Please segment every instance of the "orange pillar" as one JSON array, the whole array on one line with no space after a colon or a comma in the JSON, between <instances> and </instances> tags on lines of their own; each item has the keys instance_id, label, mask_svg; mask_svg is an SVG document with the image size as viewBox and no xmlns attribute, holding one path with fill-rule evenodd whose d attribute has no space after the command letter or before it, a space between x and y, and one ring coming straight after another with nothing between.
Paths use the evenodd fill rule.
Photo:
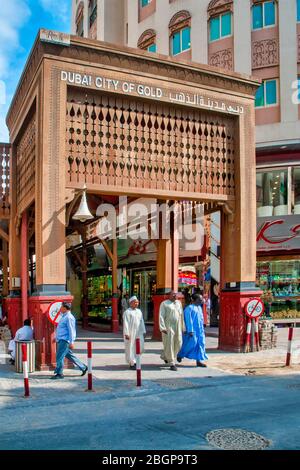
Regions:
<instances>
[{"instance_id":1,"label":"orange pillar","mask_svg":"<svg viewBox=\"0 0 300 470\"><path fill-rule=\"evenodd\" d=\"M28 215L26 210L22 213L21 232L21 288L22 310L22 320L24 321L28 316Z\"/></svg>"},{"instance_id":2,"label":"orange pillar","mask_svg":"<svg viewBox=\"0 0 300 470\"><path fill-rule=\"evenodd\" d=\"M112 241L113 245L112 258L112 332L116 334L119 330L118 307L118 297L117 274L118 257L117 252L117 239L113 239Z\"/></svg>"},{"instance_id":3,"label":"orange pillar","mask_svg":"<svg viewBox=\"0 0 300 470\"><path fill-rule=\"evenodd\" d=\"M157 259L156 266L157 286L156 293L153 297L154 311L153 339L160 340L161 338L161 334L159 328L159 312L160 304L169 297L169 293L171 290L178 291L178 278L179 256L179 241L176 235L176 225L174 222L174 218L176 218L177 205L176 204L174 216L171 217L171 231L169 239L160 239L157 243Z\"/></svg>"}]
</instances>

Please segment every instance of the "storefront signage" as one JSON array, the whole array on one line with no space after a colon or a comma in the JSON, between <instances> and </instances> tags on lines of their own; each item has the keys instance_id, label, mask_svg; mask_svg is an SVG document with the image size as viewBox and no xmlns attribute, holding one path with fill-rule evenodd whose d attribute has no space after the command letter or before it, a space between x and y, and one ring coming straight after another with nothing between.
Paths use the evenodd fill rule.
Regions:
<instances>
[{"instance_id":1,"label":"storefront signage","mask_svg":"<svg viewBox=\"0 0 300 470\"><path fill-rule=\"evenodd\" d=\"M264 310L264 305L263 303L260 299L256 298L255 298L248 301L245 306L245 312L248 317L251 318L255 319L259 317L263 314Z\"/></svg>"},{"instance_id":2,"label":"storefront signage","mask_svg":"<svg viewBox=\"0 0 300 470\"><path fill-rule=\"evenodd\" d=\"M288 216L284 216L264 218L257 218L257 251L288 250L300 249L300 216L296 215L292 215Z\"/></svg>"},{"instance_id":3,"label":"storefront signage","mask_svg":"<svg viewBox=\"0 0 300 470\"><path fill-rule=\"evenodd\" d=\"M70 35L68 34L56 31L44 29L40 29L40 40L44 42L48 42L62 45L66 46L70 46Z\"/></svg>"},{"instance_id":4,"label":"storefront signage","mask_svg":"<svg viewBox=\"0 0 300 470\"><path fill-rule=\"evenodd\" d=\"M54 302L50 304L50 305L47 312L47 316L51 323L52 323L55 325L57 325L58 324L60 320L62 315L61 310L62 302Z\"/></svg>"},{"instance_id":5,"label":"storefront signage","mask_svg":"<svg viewBox=\"0 0 300 470\"><path fill-rule=\"evenodd\" d=\"M143 83L126 81L114 79L110 77L100 76L96 76L89 74L83 74L75 72L61 70L61 80L70 84L86 87L89 87L103 90L117 92L149 98L166 100L172 103L189 105L216 111L225 112L233 114L244 114L244 107L239 105L235 106L229 105L224 102L220 102L215 100L210 97L205 97L201 95L188 93L179 92L175 93L159 87L147 85Z\"/></svg>"}]
</instances>

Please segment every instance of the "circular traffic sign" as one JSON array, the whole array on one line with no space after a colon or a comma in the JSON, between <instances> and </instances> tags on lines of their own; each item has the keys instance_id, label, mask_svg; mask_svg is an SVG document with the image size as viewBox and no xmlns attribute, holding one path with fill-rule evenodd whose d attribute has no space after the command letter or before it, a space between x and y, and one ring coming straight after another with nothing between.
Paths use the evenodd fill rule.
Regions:
<instances>
[{"instance_id":1,"label":"circular traffic sign","mask_svg":"<svg viewBox=\"0 0 300 470\"><path fill-rule=\"evenodd\" d=\"M246 303L245 308L245 312L248 317L256 319L262 315L264 311L264 304L261 299L257 298L253 298Z\"/></svg>"},{"instance_id":2,"label":"circular traffic sign","mask_svg":"<svg viewBox=\"0 0 300 470\"><path fill-rule=\"evenodd\" d=\"M54 302L50 304L50 305L47 312L48 319L55 325L57 325L58 324L60 320L62 315L61 310L62 302Z\"/></svg>"}]
</instances>

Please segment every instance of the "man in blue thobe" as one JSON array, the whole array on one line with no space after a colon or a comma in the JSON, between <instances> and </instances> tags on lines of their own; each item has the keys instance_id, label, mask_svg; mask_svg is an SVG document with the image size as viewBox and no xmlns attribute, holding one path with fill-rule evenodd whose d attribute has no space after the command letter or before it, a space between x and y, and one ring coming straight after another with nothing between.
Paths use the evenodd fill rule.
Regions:
<instances>
[{"instance_id":1,"label":"man in blue thobe","mask_svg":"<svg viewBox=\"0 0 300 470\"><path fill-rule=\"evenodd\" d=\"M63 371L64 359L65 357L75 364L81 371L83 373L80 375L85 375L87 371L88 367L77 358L74 354L72 350L74 349L74 344L76 337L76 322L74 317L71 312L71 304L68 302L63 302L61 309L62 316L58 324L56 332L56 341L57 345L56 358L56 367L54 373L53 379L64 379Z\"/></svg>"},{"instance_id":2,"label":"man in blue thobe","mask_svg":"<svg viewBox=\"0 0 300 470\"><path fill-rule=\"evenodd\" d=\"M197 367L208 367L201 361L208 359L205 350L205 342L204 325L202 307L201 308L202 300L201 294L192 294L192 303L184 309L184 318L186 329L185 333L183 335L183 344L177 356L177 361L180 362L185 357L191 359L195 359Z\"/></svg>"}]
</instances>

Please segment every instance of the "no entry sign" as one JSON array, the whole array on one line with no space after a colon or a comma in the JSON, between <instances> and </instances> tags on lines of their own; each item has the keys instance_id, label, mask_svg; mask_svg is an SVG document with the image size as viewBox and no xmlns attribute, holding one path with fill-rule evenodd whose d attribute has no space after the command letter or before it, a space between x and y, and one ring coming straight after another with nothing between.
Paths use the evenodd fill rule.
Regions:
<instances>
[{"instance_id":1,"label":"no entry sign","mask_svg":"<svg viewBox=\"0 0 300 470\"><path fill-rule=\"evenodd\" d=\"M264 305L260 298L253 298L246 303L245 308L245 312L248 317L255 319L259 317L263 314L264 310Z\"/></svg>"},{"instance_id":2,"label":"no entry sign","mask_svg":"<svg viewBox=\"0 0 300 470\"><path fill-rule=\"evenodd\" d=\"M60 320L62 315L61 310L62 302L54 302L50 304L50 305L47 312L48 319L55 325L57 325L58 324Z\"/></svg>"}]
</instances>

